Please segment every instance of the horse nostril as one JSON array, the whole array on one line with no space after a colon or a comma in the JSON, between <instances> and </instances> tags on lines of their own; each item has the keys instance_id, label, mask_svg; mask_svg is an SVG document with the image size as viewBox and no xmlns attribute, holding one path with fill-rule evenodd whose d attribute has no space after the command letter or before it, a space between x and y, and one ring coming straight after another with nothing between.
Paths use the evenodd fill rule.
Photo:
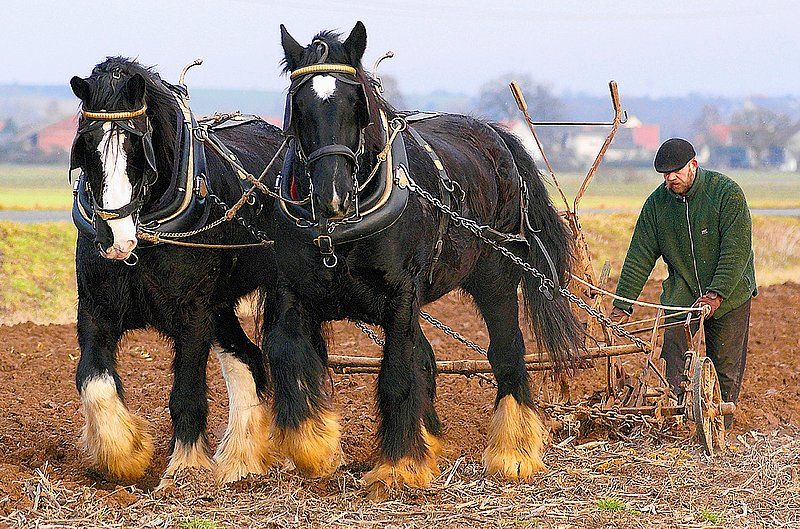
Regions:
<instances>
[{"instance_id":1,"label":"horse nostril","mask_svg":"<svg viewBox=\"0 0 800 529\"><path fill-rule=\"evenodd\" d=\"M133 250L136 246L137 245L137 241L133 240L129 240L123 242L116 245L119 249L120 251L124 253L128 253Z\"/></svg>"}]
</instances>

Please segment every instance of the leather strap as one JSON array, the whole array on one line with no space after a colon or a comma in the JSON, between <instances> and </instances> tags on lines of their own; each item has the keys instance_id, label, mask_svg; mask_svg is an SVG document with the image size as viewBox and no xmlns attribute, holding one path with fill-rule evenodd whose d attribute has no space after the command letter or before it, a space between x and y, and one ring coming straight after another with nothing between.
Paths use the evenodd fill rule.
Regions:
<instances>
[{"instance_id":1,"label":"leather strap","mask_svg":"<svg viewBox=\"0 0 800 529\"><path fill-rule=\"evenodd\" d=\"M415 141L421 146L431 159L438 172L439 195L441 200L444 205L450 208L452 203L451 199L451 195L454 190L454 186L452 181L449 177L440 159L433 149L413 127L409 126L407 130ZM429 283L432 283L434 270L440 258L442 250L444 236L449 222L449 217L443 212L439 212L439 223L437 233L437 239L433 251L433 256L429 270L428 277Z\"/></svg>"},{"instance_id":2,"label":"leather strap","mask_svg":"<svg viewBox=\"0 0 800 529\"><path fill-rule=\"evenodd\" d=\"M340 155L346 157L355 165L357 162L357 156L348 146L341 144L330 144L322 147L314 151L307 156L305 163L307 167L325 156Z\"/></svg>"}]
</instances>

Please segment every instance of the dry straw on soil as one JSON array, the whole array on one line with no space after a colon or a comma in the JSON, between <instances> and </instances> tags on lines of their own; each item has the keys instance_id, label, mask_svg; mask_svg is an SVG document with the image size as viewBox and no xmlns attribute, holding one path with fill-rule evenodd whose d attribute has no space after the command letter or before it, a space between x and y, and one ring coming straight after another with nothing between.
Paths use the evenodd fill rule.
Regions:
<instances>
[{"instance_id":1,"label":"dry straw on soil","mask_svg":"<svg viewBox=\"0 0 800 529\"><path fill-rule=\"evenodd\" d=\"M84 527L220 528L225 527L612 527L798 527L800 523L800 431L790 430L768 435L751 432L738 438L736 450L710 461L682 431L681 440L667 443L643 439L633 444L626 442L592 441L575 446L569 441L552 447L545 459L551 470L531 484L508 484L485 478L479 463L462 458L442 462L442 472L430 491L399 493L383 503L369 500L358 482L363 468L344 468L330 480L304 480L291 471L275 469L268 476L254 477L223 489L215 488L208 475L189 474L171 494L161 499L137 489L117 487L113 492L51 480L47 469L22 483L29 503L0 520L9 526L49 528Z\"/></svg>"}]
</instances>

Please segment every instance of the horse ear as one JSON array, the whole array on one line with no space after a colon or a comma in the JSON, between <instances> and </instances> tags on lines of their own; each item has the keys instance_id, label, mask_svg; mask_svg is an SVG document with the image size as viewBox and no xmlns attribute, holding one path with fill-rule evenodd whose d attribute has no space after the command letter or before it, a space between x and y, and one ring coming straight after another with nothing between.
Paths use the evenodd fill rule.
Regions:
<instances>
[{"instance_id":1,"label":"horse ear","mask_svg":"<svg viewBox=\"0 0 800 529\"><path fill-rule=\"evenodd\" d=\"M145 93L146 82L142 75L138 73L136 73L126 81L123 91L125 98L131 103L136 103L143 100Z\"/></svg>"},{"instance_id":2,"label":"horse ear","mask_svg":"<svg viewBox=\"0 0 800 529\"><path fill-rule=\"evenodd\" d=\"M280 25L281 35L281 41L285 56L285 63L290 71L296 69L302 59L302 56L305 50L289 33L283 24Z\"/></svg>"},{"instance_id":3,"label":"horse ear","mask_svg":"<svg viewBox=\"0 0 800 529\"><path fill-rule=\"evenodd\" d=\"M360 63L365 51L367 43L367 37L365 25L359 20L343 44L344 48L347 52L351 60L352 65L354 66Z\"/></svg>"},{"instance_id":4,"label":"horse ear","mask_svg":"<svg viewBox=\"0 0 800 529\"><path fill-rule=\"evenodd\" d=\"M85 80L77 76L73 76L70 81L70 85L74 93L79 99L85 103L88 103L90 96L91 91L89 83Z\"/></svg>"}]
</instances>

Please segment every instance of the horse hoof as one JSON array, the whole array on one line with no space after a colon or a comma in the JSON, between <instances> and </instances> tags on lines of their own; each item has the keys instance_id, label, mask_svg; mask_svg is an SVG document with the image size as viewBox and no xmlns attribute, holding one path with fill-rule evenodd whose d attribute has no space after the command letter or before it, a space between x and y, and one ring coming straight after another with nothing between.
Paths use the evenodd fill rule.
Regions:
<instances>
[{"instance_id":1,"label":"horse hoof","mask_svg":"<svg viewBox=\"0 0 800 529\"><path fill-rule=\"evenodd\" d=\"M172 478L180 471L187 468L194 468L205 469L213 471L215 465L209 454L209 451L205 439L200 437L193 443L188 445L178 440L175 443L175 447L171 456L166 470L164 476Z\"/></svg>"},{"instance_id":2,"label":"horse hoof","mask_svg":"<svg viewBox=\"0 0 800 529\"><path fill-rule=\"evenodd\" d=\"M114 479L129 481L136 480L142 477L150 463L153 452L153 440L146 421L131 413L119 398L113 378L109 375L88 380L81 389L81 398L85 421L82 436L82 444L92 467Z\"/></svg>"},{"instance_id":3,"label":"horse hoof","mask_svg":"<svg viewBox=\"0 0 800 529\"><path fill-rule=\"evenodd\" d=\"M304 419L297 428L281 428L276 426L274 432L275 439L281 453L290 458L301 473L308 477L316 478L329 476L334 473L343 462L343 455L340 442L341 434L338 415L331 411L326 410L321 412L317 416Z\"/></svg>"},{"instance_id":4,"label":"horse hoof","mask_svg":"<svg viewBox=\"0 0 800 529\"><path fill-rule=\"evenodd\" d=\"M542 459L545 431L544 427L536 412L527 406L519 404L510 394L501 399L494 414L490 427L488 445L483 455L483 463L487 474L499 476L504 479L516 481L531 481L536 474L547 471Z\"/></svg>"},{"instance_id":5,"label":"horse hoof","mask_svg":"<svg viewBox=\"0 0 800 529\"><path fill-rule=\"evenodd\" d=\"M266 474L275 461L270 433L271 419L265 406L260 405L251 409L247 412L248 416L241 418L236 422L229 421L229 427L222 440L214 457L216 464L215 476L219 483L228 483L237 481L251 474Z\"/></svg>"},{"instance_id":6,"label":"horse hoof","mask_svg":"<svg viewBox=\"0 0 800 529\"><path fill-rule=\"evenodd\" d=\"M364 483L373 499L383 499L390 491L406 487L420 489L428 488L433 480L438 476L439 472L434 456L430 455L422 460L417 460L407 456L395 462L381 462L363 476Z\"/></svg>"}]
</instances>

